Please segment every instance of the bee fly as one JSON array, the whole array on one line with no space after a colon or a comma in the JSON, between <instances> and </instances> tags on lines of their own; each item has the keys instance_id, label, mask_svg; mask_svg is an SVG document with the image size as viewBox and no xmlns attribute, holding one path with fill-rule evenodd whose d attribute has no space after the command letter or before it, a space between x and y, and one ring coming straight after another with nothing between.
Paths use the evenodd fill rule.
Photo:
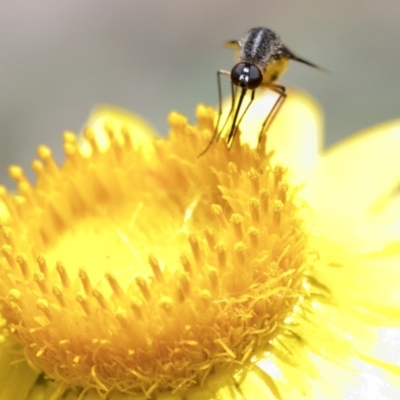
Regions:
<instances>
[{"instance_id":1,"label":"bee fly","mask_svg":"<svg viewBox=\"0 0 400 400\"><path fill-rule=\"evenodd\" d=\"M227 139L227 144L230 148L237 133L238 128L243 118L255 98L255 90L259 87L266 87L278 94L277 100L263 122L258 138L258 148L260 145L263 134L267 130L286 98L286 87L274 83L287 68L289 60L295 60L325 72L327 71L310 62L295 55L282 43L278 35L268 28L258 27L250 30L243 39L226 42L225 46L238 52L240 62L235 65L231 71L221 70L217 71L219 110L215 131L208 145L199 155L203 155L210 147L214 141L220 137L229 119L233 116L232 124ZM221 79L223 75L231 78L231 94L232 98L230 111L222 129L218 132L222 111L222 100ZM243 101L248 90L251 90L251 96L249 101L240 117L239 116ZM236 105L236 97L238 97L238 101Z\"/></svg>"}]
</instances>

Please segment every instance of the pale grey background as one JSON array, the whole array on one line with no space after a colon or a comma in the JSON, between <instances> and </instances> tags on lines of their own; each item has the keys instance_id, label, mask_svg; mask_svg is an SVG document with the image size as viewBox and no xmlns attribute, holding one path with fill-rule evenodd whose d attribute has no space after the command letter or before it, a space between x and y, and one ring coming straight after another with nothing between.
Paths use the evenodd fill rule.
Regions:
<instances>
[{"instance_id":1,"label":"pale grey background","mask_svg":"<svg viewBox=\"0 0 400 400\"><path fill-rule=\"evenodd\" d=\"M65 129L79 131L92 106L101 103L111 103L136 111L151 121L162 134L167 132L166 116L171 109L182 111L193 119L195 105L200 101L216 105L217 98L215 73L218 68L230 69L233 65L233 54L221 46L225 40L238 38L250 28L257 26L267 26L280 34L285 44L301 56L332 71L333 75L327 76L301 64L293 63L281 82L304 88L318 99L324 109L328 145L365 127L399 116L400 0L198 0L113 0L2 0L0 4L0 183L13 187L7 176L7 165L18 163L28 170L37 146L44 143L52 146L57 159L62 161L61 134Z\"/></svg>"}]
</instances>

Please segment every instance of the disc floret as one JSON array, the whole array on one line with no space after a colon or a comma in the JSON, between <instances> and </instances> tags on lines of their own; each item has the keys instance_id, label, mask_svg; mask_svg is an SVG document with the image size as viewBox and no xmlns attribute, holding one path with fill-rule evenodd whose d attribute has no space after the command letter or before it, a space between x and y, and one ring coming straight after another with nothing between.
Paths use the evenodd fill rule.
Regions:
<instances>
[{"instance_id":1,"label":"disc floret","mask_svg":"<svg viewBox=\"0 0 400 400\"><path fill-rule=\"evenodd\" d=\"M96 140L96 131L88 129L85 134L85 152L74 134L64 134L65 163L59 168L47 147L40 147L33 168L37 175L37 183L31 185L20 167L11 167L10 174L18 182L19 195L10 195L2 188L1 196L7 211L1 219L0 294L9 332L22 346L31 364L45 372L46 376L74 388L94 388L102 394L114 389L127 393L143 392L148 396L155 391L179 391L204 383L207 378L218 371L245 366L259 348L263 348L281 331L303 292L303 275L307 260L307 241L296 190L289 185L285 168L271 162L272 154L237 143L230 149L220 140L203 157L197 158L199 149L205 148L213 128L214 111L199 106L197 127L188 125L186 119L175 113L170 114L171 133L169 139L152 139L146 147L135 141L135 132L128 129L115 130L106 125L108 145L102 148Z\"/></svg>"}]
</instances>

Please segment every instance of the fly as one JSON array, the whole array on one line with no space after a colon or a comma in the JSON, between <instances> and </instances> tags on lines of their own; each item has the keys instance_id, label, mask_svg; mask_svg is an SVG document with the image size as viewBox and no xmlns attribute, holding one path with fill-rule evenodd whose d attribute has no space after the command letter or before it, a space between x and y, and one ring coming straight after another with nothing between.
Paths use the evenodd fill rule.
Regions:
<instances>
[{"instance_id":1,"label":"fly","mask_svg":"<svg viewBox=\"0 0 400 400\"><path fill-rule=\"evenodd\" d=\"M210 147L214 141L219 139L229 119L234 117L227 138L227 144L230 148L237 134L238 128L244 116L253 102L255 95L255 90L259 87L265 87L277 93L278 97L271 110L265 118L258 136L258 148L264 134L275 118L286 97L286 87L275 83L286 69L290 60L294 60L325 72L326 70L292 53L281 41L278 35L267 28L259 27L251 29L240 41L235 40L226 42L225 46L238 52L240 61L230 71L222 70L217 71L219 110L215 131L208 145L198 156L202 156ZM227 118L221 130L219 131L222 109L222 98L221 79L222 75L230 77L231 83L231 107ZM242 114L240 113L247 90L251 90L251 97ZM238 100L236 105L237 96Z\"/></svg>"}]
</instances>

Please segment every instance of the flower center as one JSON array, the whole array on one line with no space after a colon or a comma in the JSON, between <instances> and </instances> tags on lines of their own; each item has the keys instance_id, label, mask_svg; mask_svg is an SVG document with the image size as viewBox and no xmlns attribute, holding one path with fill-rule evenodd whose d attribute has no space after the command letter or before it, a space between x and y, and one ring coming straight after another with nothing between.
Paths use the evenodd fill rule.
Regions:
<instances>
[{"instance_id":1,"label":"flower center","mask_svg":"<svg viewBox=\"0 0 400 400\"><path fill-rule=\"evenodd\" d=\"M52 378L77 388L89 386L106 393L116 386L121 392L150 394L155 390L180 390L201 383L216 371L247 364L256 351L269 343L285 326L284 321L290 315L302 292L302 280L306 255L306 241L296 193L285 181L285 168L271 165L271 155L235 143L229 150L223 141L216 142L201 158L196 157L206 145L213 127L213 111L200 107L198 127L189 126L184 118L174 113L170 115L171 133L169 139L155 139L145 148L135 141L135 133L125 129L116 131L107 126L109 144L102 151L96 141L96 133L88 130L85 136L90 152L84 152L73 134L64 135L66 162L59 169L45 146L39 149L40 160L32 164L38 176L35 186L31 185L17 166L9 170L19 186L19 195L0 194L8 213L3 213L0 262L1 272L0 294L4 301L3 312L11 332L22 345L29 360Z\"/></svg>"}]
</instances>

